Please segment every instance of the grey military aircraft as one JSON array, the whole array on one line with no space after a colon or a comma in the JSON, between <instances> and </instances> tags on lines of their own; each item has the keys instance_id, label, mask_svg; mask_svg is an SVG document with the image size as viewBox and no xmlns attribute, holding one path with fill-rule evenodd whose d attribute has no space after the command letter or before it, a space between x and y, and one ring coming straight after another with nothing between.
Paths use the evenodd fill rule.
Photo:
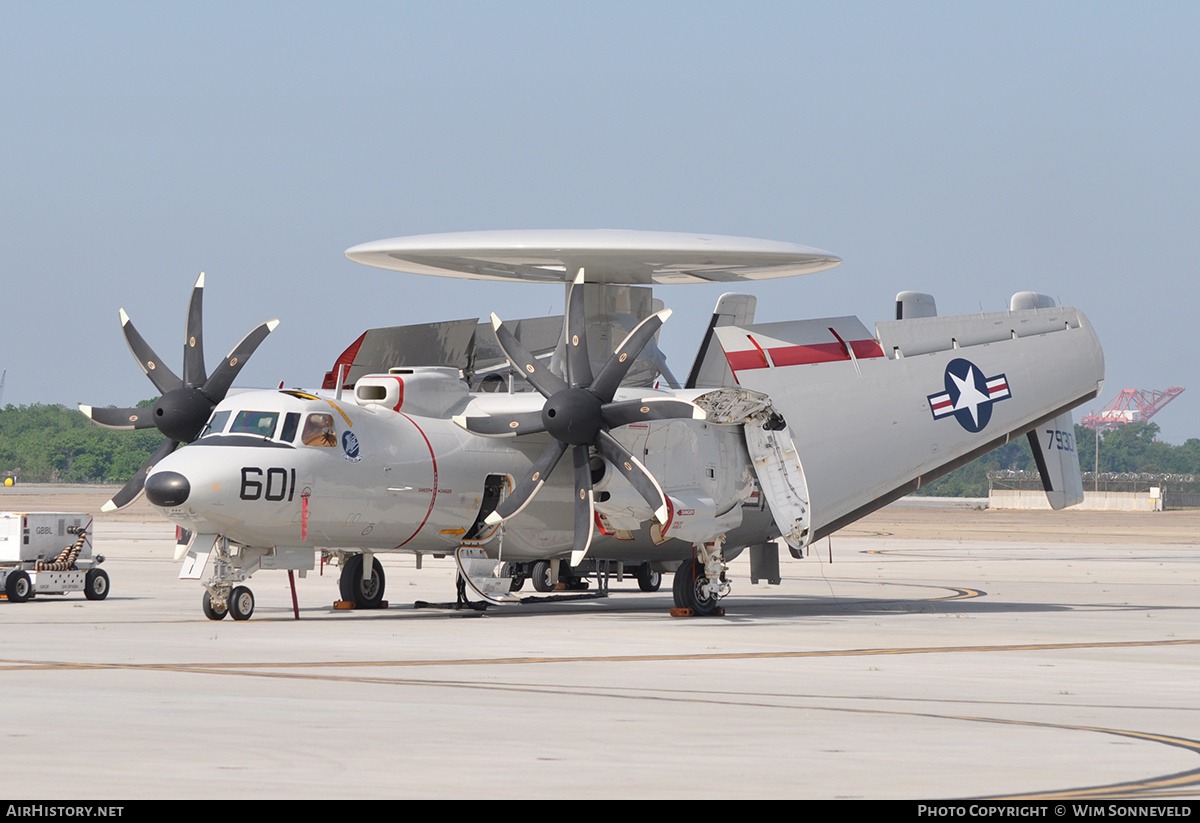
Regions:
<instances>
[{"instance_id":1,"label":"grey military aircraft","mask_svg":"<svg viewBox=\"0 0 1200 823\"><path fill-rule=\"evenodd\" d=\"M487 601L509 603L527 576L541 592L603 569L634 570L642 590L656 590L664 572L673 572L675 607L699 614L716 614L730 589L725 564L749 548L753 569L778 577L778 538L799 558L807 545L1016 437L1028 436L1054 509L1083 500L1070 410L1100 393L1104 360L1098 338L1083 313L1032 291L1013 294L1009 311L940 317L930 294L900 292L894 318L869 329L854 316L756 323L753 295L722 295L685 381L675 379L654 341L669 313L650 293L655 284L740 283L819 272L841 262L834 254L797 244L708 235L594 230L477 232L396 238L352 247L346 256L367 265L420 275L566 284L565 316L515 322L466 320L367 331L342 355L321 388L229 392L233 378L277 321L262 324L237 345L210 377L204 368L201 327L202 274L189 307L182 378L170 373L121 311L125 339L162 396L153 410L81 407L95 422L117 428L160 428L165 442L105 508L125 506L144 490L153 507L189 532L181 577L204 579L203 611L211 618L249 619L255 600L245 582L260 569L314 569L316 552L341 566L340 594L362 609L382 604L386 579L376 554L456 555L463 578Z\"/></svg>"}]
</instances>

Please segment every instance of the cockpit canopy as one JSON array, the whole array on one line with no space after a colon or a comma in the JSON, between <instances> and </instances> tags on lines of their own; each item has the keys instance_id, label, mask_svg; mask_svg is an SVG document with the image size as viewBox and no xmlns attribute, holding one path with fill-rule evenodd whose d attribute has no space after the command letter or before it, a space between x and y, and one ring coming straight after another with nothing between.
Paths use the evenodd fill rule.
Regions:
<instances>
[{"instance_id":1,"label":"cockpit canopy","mask_svg":"<svg viewBox=\"0 0 1200 823\"><path fill-rule=\"evenodd\" d=\"M296 402L306 400L288 392L274 393L257 393L253 403L247 403L248 396L238 396L236 403L247 408L217 408L198 439L213 446L228 438L242 439L248 437L281 444L320 447L335 447L338 442L334 410L324 403L319 406L310 402ZM310 406L306 409L288 410L286 406Z\"/></svg>"}]
</instances>

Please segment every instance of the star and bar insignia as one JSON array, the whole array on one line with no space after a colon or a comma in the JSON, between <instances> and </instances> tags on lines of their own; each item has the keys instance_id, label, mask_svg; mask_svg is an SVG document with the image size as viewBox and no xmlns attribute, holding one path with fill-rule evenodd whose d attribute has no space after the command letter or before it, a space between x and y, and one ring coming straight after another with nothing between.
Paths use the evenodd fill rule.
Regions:
<instances>
[{"instance_id":1,"label":"star and bar insignia","mask_svg":"<svg viewBox=\"0 0 1200 823\"><path fill-rule=\"evenodd\" d=\"M927 396L934 420L953 415L968 432L978 432L985 428L990 420L993 404L1011 396L1008 382L1004 374L988 377L975 365L966 359L958 358L947 364L944 378L945 392Z\"/></svg>"}]
</instances>

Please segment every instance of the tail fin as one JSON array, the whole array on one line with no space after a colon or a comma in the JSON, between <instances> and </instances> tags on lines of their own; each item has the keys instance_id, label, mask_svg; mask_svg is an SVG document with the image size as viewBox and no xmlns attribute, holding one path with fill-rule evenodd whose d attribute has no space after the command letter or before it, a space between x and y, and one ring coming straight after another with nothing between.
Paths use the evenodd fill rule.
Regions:
<instances>
[{"instance_id":1,"label":"tail fin","mask_svg":"<svg viewBox=\"0 0 1200 823\"><path fill-rule=\"evenodd\" d=\"M1078 454L1075 443L1072 412L1066 412L1043 426L1029 431L1027 436L1051 507L1057 510L1083 502L1084 496Z\"/></svg>"}]
</instances>

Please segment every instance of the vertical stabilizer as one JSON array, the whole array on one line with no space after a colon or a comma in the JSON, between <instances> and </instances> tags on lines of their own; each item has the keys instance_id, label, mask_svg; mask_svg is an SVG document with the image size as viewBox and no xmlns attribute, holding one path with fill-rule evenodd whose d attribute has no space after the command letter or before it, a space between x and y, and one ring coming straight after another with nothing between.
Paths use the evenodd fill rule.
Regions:
<instances>
[{"instance_id":1,"label":"vertical stabilizer","mask_svg":"<svg viewBox=\"0 0 1200 823\"><path fill-rule=\"evenodd\" d=\"M717 343L714 332L716 328L733 325L744 326L753 324L756 308L756 299L753 295L726 293L720 297L686 382L685 388L735 386L736 381L720 347Z\"/></svg>"},{"instance_id":2,"label":"vertical stabilizer","mask_svg":"<svg viewBox=\"0 0 1200 823\"><path fill-rule=\"evenodd\" d=\"M1084 502L1084 493L1074 435L1073 414L1066 412L1048 423L1028 432L1028 438L1051 508L1058 510Z\"/></svg>"}]
</instances>

